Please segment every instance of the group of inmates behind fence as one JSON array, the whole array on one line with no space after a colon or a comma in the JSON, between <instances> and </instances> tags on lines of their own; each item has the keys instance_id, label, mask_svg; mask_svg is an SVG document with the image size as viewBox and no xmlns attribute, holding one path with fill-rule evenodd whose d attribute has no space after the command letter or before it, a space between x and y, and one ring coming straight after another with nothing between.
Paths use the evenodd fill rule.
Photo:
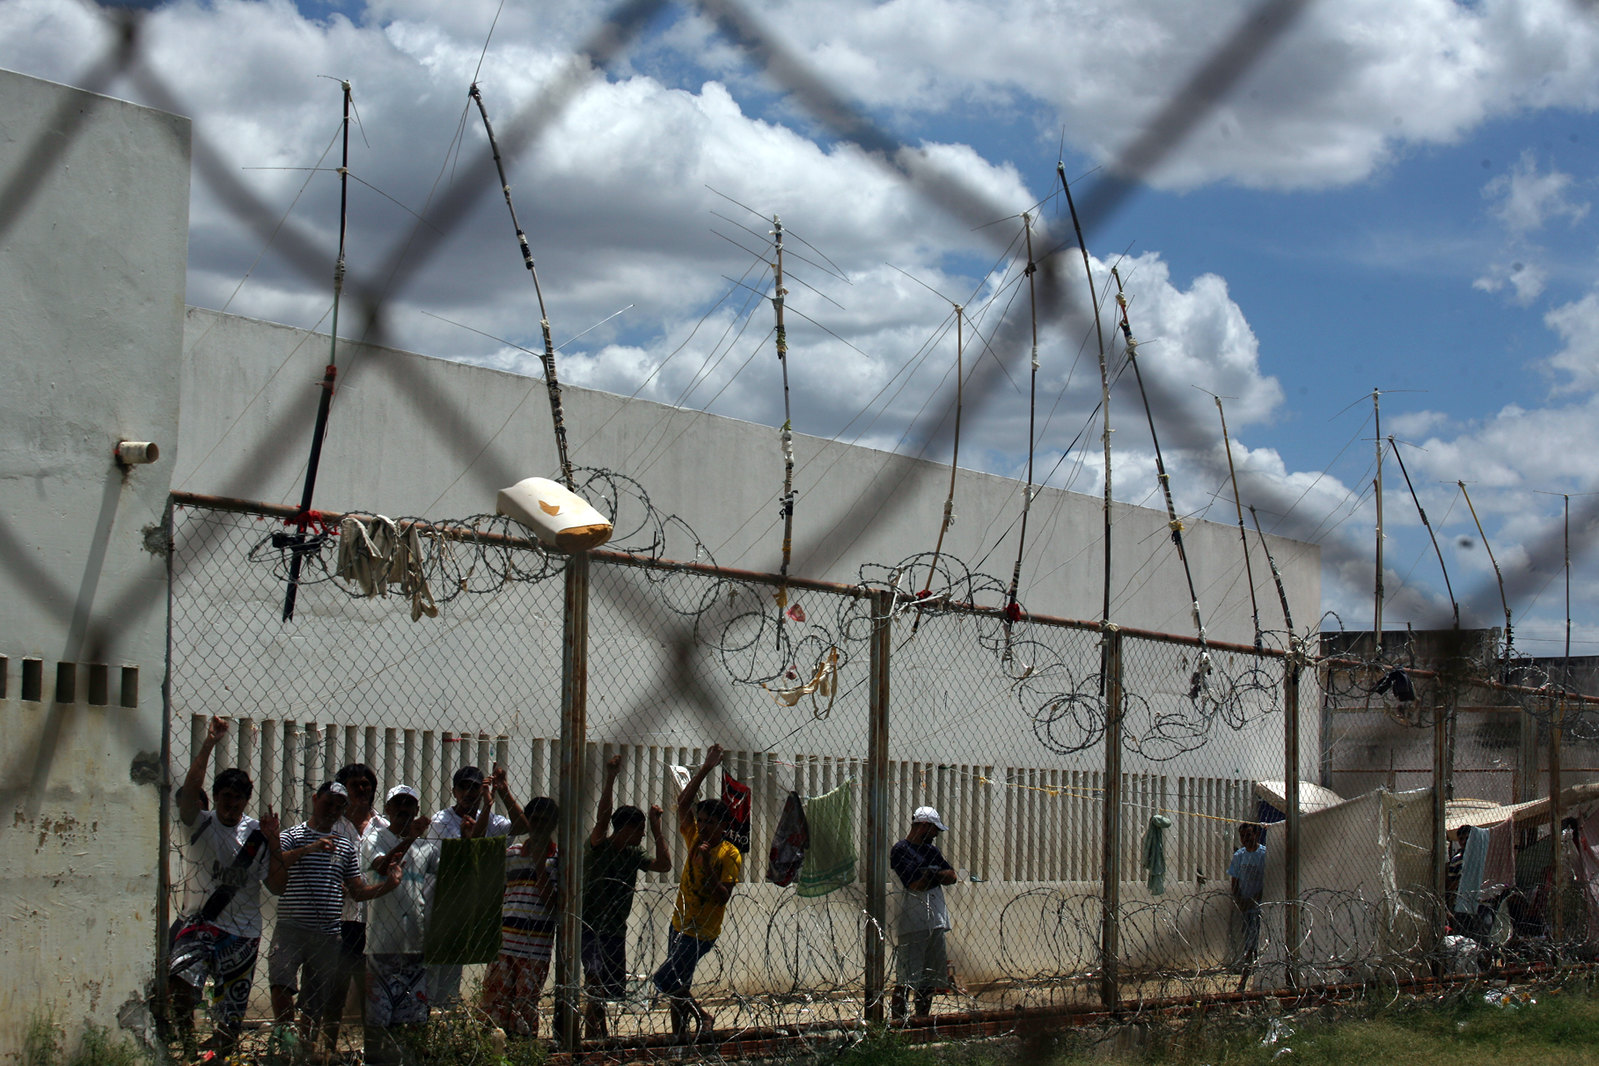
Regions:
<instances>
[{"instance_id":1,"label":"group of inmates behind fence","mask_svg":"<svg viewBox=\"0 0 1599 1066\"><path fill-rule=\"evenodd\" d=\"M257 819L244 813L254 789L248 774L233 767L216 774L208 803L203 778L228 722L214 716L176 796L189 872L181 916L170 929L169 1001L165 1006L173 1037L198 1053L193 1015L209 982L212 1029L204 1048L224 1056L238 1046L262 936L261 885L280 899L266 964L273 1021L268 1052L286 1058L328 1058L336 1047L344 1003L353 983L361 995L366 1063L403 1062L405 1031L423 1026L432 1009L461 1005L462 963L437 960L432 943L454 936L474 902L439 891L456 866L492 857L498 950L487 966L477 1007L504 1032L532 1038L539 1030L538 1000L548 979L558 923L557 803L544 796L519 804L498 765L487 778L473 765L454 771L452 805L424 818L417 789L406 783L390 786L378 811L376 774L365 764L349 764L314 791L306 821L285 830L269 805ZM608 1035L607 1003L627 996L626 930L638 873L673 869L660 808L612 807L620 756L607 761L599 804L584 854L581 961L584 975L583 1023L591 1039ZM722 799L698 799L701 785L723 756L714 744L677 799L674 814L686 849L667 942L650 984L668 1004L673 1032L688 1038L712 1031L713 1020L691 992L696 965L714 946L742 867L742 853L724 837L733 815ZM641 848L646 829L652 839L653 855Z\"/></svg>"},{"instance_id":2,"label":"group of inmates behind fence","mask_svg":"<svg viewBox=\"0 0 1599 1066\"><path fill-rule=\"evenodd\" d=\"M284 830L270 805L258 819L245 815L253 784L238 768L217 773L208 807L202 780L228 724L214 716L176 797L190 871L188 899L172 929L169 1012L177 1038L193 1044L193 1014L208 980L211 986L209 1048L226 1054L240 1039L262 932L260 886L281 898L267 958L274 1049L328 1055L336 1048L343 1006L353 984L362 1005L366 1063L403 1062L403 1033L426 1023L431 1009L461 1006L462 969L466 961L488 961L476 1007L506 1034L535 1038L539 1032L539 1001L549 977L560 914L556 802L544 796L519 804L498 765L487 777L475 766L460 767L452 776L453 804L423 817L418 790L406 783L391 786L377 811L378 777L365 763L349 764L315 790L305 822ZM593 826L583 851L580 958L584 985L582 1024L589 1039L610 1035L607 1004L628 999L627 927L639 872L674 868L660 807L613 806L622 760L618 754L607 761ZM696 966L715 945L742 869L743 853L727 838L734 814L723 800L698 798L705 779L722 761L722 748L714 743L680 792L673 811L685 849L667 942L649 984L668 1006L672 1033L689 1038L713 1032L714 1020L691 993ZM893 846L888 863L903 891L897 921L891 1018L926 1015L936 994L957 989L944 940L951 924L942 889L959 878L935 842L947 828L936 808L915 809L906 836ZM1244 923L1243 978L1257 953L1264 854L1258 825L1244 824L1228 875ZM470 925L487 900L498 949L491 959L453 959L436 947L472 940ZM475 864L486 893L440 891L463 881L454 875Z\"/></svg>"}]
</instances>

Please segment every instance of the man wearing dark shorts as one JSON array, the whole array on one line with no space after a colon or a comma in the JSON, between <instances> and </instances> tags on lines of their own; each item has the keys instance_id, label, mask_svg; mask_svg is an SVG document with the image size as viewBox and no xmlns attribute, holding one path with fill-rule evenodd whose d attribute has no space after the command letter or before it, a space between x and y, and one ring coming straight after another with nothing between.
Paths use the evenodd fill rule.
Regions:
<instances>
[{"instance_id":1,"label":"man wearing dark shorts","mask_svg":"<svg viewBox=\"0 0 1599 1066\"><path fill-rule=\"evenodd\" d=\"M335 824L345 811L348 799L344 785L328 780L313 795L309 820L281 833L282 862L273 866L267 878L268 889L281 897L268 960L268 979L275 1025L272 1042L280 1049L291 1050L310 1039L313 1023L324 1016L328 998L342 962L342 915L345 892L356 900L368 900L391 892L400 883L401 867L395 863L384 881L369 885L360 874L358 854L347 839L332 832ZM295 992L299 992L300 1021L297 1035L290 1027L295 1015Z\"/></svg>"},{"instance_id":2,"label":"man wearing dark shorts","mask_svg":"<svg viewBox=\"0 0 1599 1066\"><path fill-rule=\"evenodd\" d=\"M585 856L584 888L581 913L583 921L581 953L588 998L585 1013L587 1036L592 1039L608 1035L604 1001L624 999L626 980L626 927L639 870L666 872L672 867L661 825L662 807L652 805L647 819L653 838L655 855L647 861L641 845L647 816L636 806L624 806L612 811L614 783L622 765L620 754L607 761L603 788Z\"/></svg>"}]
</instances>

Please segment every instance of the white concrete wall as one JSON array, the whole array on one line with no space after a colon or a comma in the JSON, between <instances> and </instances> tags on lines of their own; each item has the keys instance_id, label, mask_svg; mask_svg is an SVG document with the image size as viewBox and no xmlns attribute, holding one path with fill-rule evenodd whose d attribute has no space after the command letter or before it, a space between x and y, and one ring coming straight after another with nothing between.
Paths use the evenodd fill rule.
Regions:
<instances>
[{"instance_id":1,"label":"white concrete wall","mask_svg":"<svg viewBox=\"0 0 1599 1066\"><path fill-rule=\"evenodd\" d=\"M189 124L185 119L0 71L0 188L12 194L0 207L8 226L0 236L0 596L6 611L0 637L5 676L0 722L0 970L0 1061L15 1061L28 1019L47 1010L71 1028L88 1021L116 1026L119 1008L144 996L155 950L156 863L166 607L164 554L146 535L160 524L178 445L178 376L187 239ZM118 438L156 441L162 454L156 464L121 470L111 456Z\"/></svg>"},{"instance_id":2,"label":"white concrete wall","mask_svg":"<svg viewBox=\"0 0 1599 1066\"><path fill-rule=\"evenodd\" d=\"M496 490L530 475L552 476L558 469L543 381L387 349L340 343L339 380L317 482L316 507L443 519L493 511ZM195 493L298 504L321 377L330 350L326 336L191 307L188 313L183 379L184 447L173 487ZM687 520L723 565L776 573L783 530L776 511L783 467L776 429L569 386L562 389L573 463L615 470L641 481L657 508ZM934 547L948 481L948 466L797 435L794 575L853 584L863 563L891 564ZM1021 585L1023 606L1036 613L1082 619L1098 618L1102 588L1101 511L1098 498L1044 489L1033 504ZM1118 505L1114 511L1113 614L1120 625L1184 634L1193 632L1185 584L1160 511ZM1197 521L1184 534L1210 638L1249 644L1254 635L1237 527ZM943 550L972 566L1019 513L1021 485L1007 478L962 471L956 488L956 521ZM1320 614L1319 547L1273 537L1296 622L1302 630ZM1277 597L1257 546L1254 574L1265 627L1283 629ZM1009 581L1018 535L1013 528L980 568Z\"/></svg>"}]
</instances>

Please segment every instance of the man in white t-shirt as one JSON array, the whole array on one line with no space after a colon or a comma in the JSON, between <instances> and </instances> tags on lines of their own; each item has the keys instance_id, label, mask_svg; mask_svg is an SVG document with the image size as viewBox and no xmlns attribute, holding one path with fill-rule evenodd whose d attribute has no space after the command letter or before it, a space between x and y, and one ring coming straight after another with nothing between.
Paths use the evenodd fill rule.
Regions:
<instances>
[{"instance_id":1,"label":"man in white t-shirt","mask_svg":"<svg viewBox=\"0 0 1599 1066\"><path fill-rule=\"evenodd\" d=\"M366 962L367 904L346 894L341 923L341 958L340 967L329 994L324 1022L330 1045L336 1045L350 985L355 983L359 1008L364 1011ZM387 824L386 818L373 810L378 778L372 768L362 762L342 766L333 779L344 786L349 794L346 812L334 823L333 834L346 838L358 854L364 834L371 826Z\"/></svg>"},{"instance_id":2,"label":"man in white t-shirt","mask_svg":"<svg viewBox=\"0 0 1599 1066\"><path fill-rule=\"evenodd\" d=\"M479 767L468 765L457 770L452 777L453 804L432 815L428 838L435 841L476 836L513 836L528 833L529 827L522 809L509 792L505 771L496 764L487 782ZM428 996L432 1005L441 1007L459 1000L462 966L451 964L428 965ZM450 906L449 899L439 899L436 887L430 880L431 906ZM503 797L509 817L492 810L495 797Z\"/></svg>"},{"instance_id":3,"label":"man in white t-shirt","mask_svg":"<svg viewBox=\"0 0 1599 1066\"><path fill-rule=\"evenodd\" d=\"M429 1005L426 990L426 969L422 962L427 906L427 885L437 870L439 850L435 842L423 838L431 823L419 815L420 797L415 789L402 784L388 790L382 819L374 818L361 842L361 867L369 882L386 878L391 867L401 870L398 888L368 905L366 950L367 974L365 1061L369 1066L388 1066L402 1062L401 1050L391 1031L396 1028L421 1026L427 1022Z\"/></svg>"},{"instance_id":4,"label":"man in white t-shirt","mask_svg":"<svg viewBox=\"0 0 1599 1066\"><path fill-rule=\"evenodd\" d=\"M260 887L276 857L269 840L276 838L277 816L269 811L261 823L243 813L253 791L251 779L241 770L231 767L217 774L212 784L213 810L202 809L204 775L217 745L229 728L222 718L211 716L205 736L177 793L183 853L189 863L190 907L178 920L169 967L172 1019L185 1046L193 1042L193 1010L210 979L213 1032L206 1046L224 1056L236 1047L250 994L261 934Z\"/></svg>"}]
</instances>

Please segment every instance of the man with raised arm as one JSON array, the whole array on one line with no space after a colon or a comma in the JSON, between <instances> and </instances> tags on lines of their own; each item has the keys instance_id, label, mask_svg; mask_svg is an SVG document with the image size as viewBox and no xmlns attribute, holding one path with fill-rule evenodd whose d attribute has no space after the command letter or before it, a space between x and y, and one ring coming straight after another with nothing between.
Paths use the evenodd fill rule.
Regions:
<instances>
[{"instance_id":1,"label":"man with raised arm","mask_svg":"<svg viewBox=\"0 0 1599 1066\"><path fill-rule=\"evenodd\" d=\"M733 815L721 799L696 800L705 778L722 761L723 749L715 743L708 748L705 760L676 800L677 825L687 848L669 934L666 959L653 976L654 986L669 999L673 1034L688 1035L691 1025L702 1036L713 1028L712 1016L696 1003L689 990L697 963L714 945L721 929L725 908L732 896L741 872L742 856L724 837Z\"/></svg>"},{"instance_id":2,"label":"man with raised arm","mask_svg":"<svg viewBox=\"0 0 1599 1066\"><path fill-rule=\"evenodd\" d=\"M426 915L426 882L438 869L438 845L423 838L431 822L419 813L420 797L415 789L403 783L388 790L382 819L374 818L361 841L361 863L368 880L384 880L395 867L400 871L400 885L391 893L368 904L366 961L367 965L364 1062L369 1066L395 1066L402 1061L401 1047L395 1038L395 1029L416 1029L427 1022L426 972L422 960Z\"/></svg>"},{"instance_id":3,"label":"man with raised arm","mask_svg":"<svg viewBox=\"0 0 1599 1066\"><path fill-rule=\"evenodd\" d=\"M193 1041L193 1011L210 979L213 1032L206 1047L224 1057L236 1047L249 998L261 934L260 887L277 855L270 843L277 838L277 816L269 809L261 822L243 813L254 789L250 777L238 768L223 769L212 782L213 809L203 809L204 778L214 750L229 730L226 720L212 715L205 736L178 791L178 815L186 831L182 839L184 856L192 865L196 909L180 917L169 963L172 1020L186 1046Z\"/></svg>"},{"instance_id":4,"label":"man with raised arm","mask_svg":"<svg viewBox=\"0 0 1599 1066\"><path fill-rule=\"evenodd\" d=\"M587 995L585 1014L588 1038L594 1039L608 1035L604 1001L624 999L626 982L626 929L639 871L665 872L671 870L671 860L662 827L662 807L652 804L647 819L655 855L647 859L641 845L646 825L646 814L634 805L612 809L615 782L621 770L622 757L618 753L607 761L599 804L586 849L583 886L581 955Z\"/></svg>"},{"instance_id":5,"label":"man with raised arm","mask_svg":"<svg viewBox=\"0 0 1599 1066\"><path fill-rule=\"evenodd\" d=\"M361 876L357 851L346 838L333 833L335 823L344 813L349 799L344 785L328 780L316 790L307 820L281 834L280 849L286 848L279 863L274 863L266 882L270 891L281 897L268 960L271 1003L275 1023L274 1044L293 1054L295 1047L311 1038L313 1023L324 1019L328 998L341 962L341 923L345 893L361 902L392 892L400 884L401 868L394 863L383 881L369 885ZM295 1016L297 991L300 1011L298 1039L290 1026Z\"/></svg>"},{"instance_id":6,"label":"man with raised arm","mask_svg":"<svg viewBox=\"0 0 1599 1066\"><path fill-rule=\"evenodd\" d=\"M468 765L458 769L452 776L453 804L432 815L428 838L436 842L448 839L466 839L485 836L513 836L527 834L529 828L523 809L510 793L505 770L496 764L487 780L478 766ZM459 1001L463 966L455 964L428 964L428 996L433 1007L444 1007ZM452 901L441 896L434 884L430 902L433 907L449 907ZM495 796L502 797L509 815L492 811ZM441 895L448 897L448 887Z\"/></svg>"}]
</instances>

